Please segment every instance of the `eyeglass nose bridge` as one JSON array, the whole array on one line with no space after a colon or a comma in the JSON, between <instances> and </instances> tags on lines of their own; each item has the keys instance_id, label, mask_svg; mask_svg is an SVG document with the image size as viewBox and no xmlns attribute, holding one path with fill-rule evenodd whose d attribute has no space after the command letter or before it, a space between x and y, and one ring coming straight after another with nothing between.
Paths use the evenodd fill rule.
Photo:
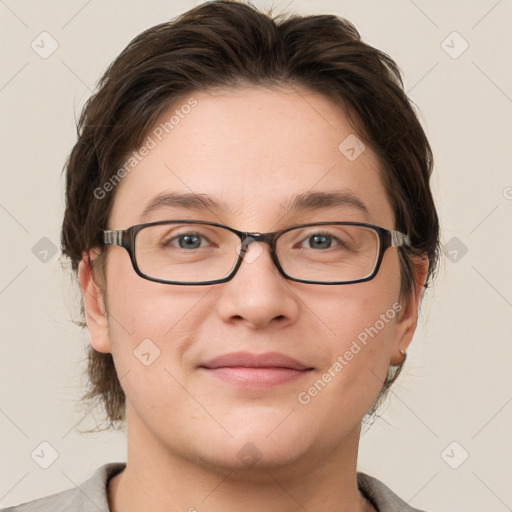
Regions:
<instances>
[{"instance_id":1,"label":"eyeglass nose bridge","mask_svg":"<svg viewBox=\"0 0 512 512\"><path fill-rule=\"evenodd\" d=\"M256 260L261 252L254 257L254 259L247 259L247 253L251 243L255 242L268 244L270 248L270 256L274 264L277 268L279 272L285 275L280 263L278 260L276 250L276 240L280 232L264 233L238 232L241 240L239 252L239 261L236 267L235 272L238 270L242 262L251 263Z\"/></svg>"},{"instance_id":2,"label":"eyeglass nose bridge","mask_svg":"<svg viewBox=\"0 0 512 512\"><path fill-rule=\"evenodd\" d=\"M244 232L240 233L241 237L241 241L240 250L243 253L247 252L248 247L251 243L256 242L265 243L269 245L273 251L275 247L275 233L258 233Z\"/></svg>"}]
</instances>

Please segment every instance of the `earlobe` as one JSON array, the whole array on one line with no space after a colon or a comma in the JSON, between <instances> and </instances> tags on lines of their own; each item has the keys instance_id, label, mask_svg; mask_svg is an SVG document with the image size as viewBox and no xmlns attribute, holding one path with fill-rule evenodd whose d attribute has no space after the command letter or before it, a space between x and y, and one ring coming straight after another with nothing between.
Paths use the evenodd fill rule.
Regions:
<instances>
[{"instance_id":1,"label":"earlobe","mask_svg":"<svg viewBox=\"0 0 512 512\"><path fill-rule=\"evenodd\" d=\"M90 255L84 251L82 260L79 264L78 275L79 284L84 303L86 321L90 335L90 341L93 348L99 352L106 353L112 352L108 332L108 321L102 292L99 286L94 280L92 270L89 259Z\"/></svg>"},{"instance_id":2,"label":"earlobe","mask_svg":"<svg viewBox=\"0 0 512 512\"><path fill-rule=\"evenodd\" d=\"M428 270L429 260L425 255L424 257L413 257L413 264L415 267L415 281L414 288L409 297L408 302L397 321L396 328L397 334L390 364L395 366L404 363L403 351L406 351L413 338L417 325L419 305L423 294L425 281Z\"/></svg>"}]
</instances>

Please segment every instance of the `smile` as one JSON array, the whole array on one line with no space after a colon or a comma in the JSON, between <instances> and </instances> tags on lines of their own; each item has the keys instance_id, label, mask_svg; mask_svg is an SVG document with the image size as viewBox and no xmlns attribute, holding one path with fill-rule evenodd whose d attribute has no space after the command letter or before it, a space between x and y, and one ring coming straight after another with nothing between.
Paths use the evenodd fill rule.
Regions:
<instances>
[{"instance_id":1,"label":"smile","mask_svg":"<svg viewBox=\"0 0 512 512\"><path fill-rule=\"evenodd\" d=\"M285 354L271 353L255 354L248 352L237 352L216 357L201 364L200 369L210 375L226 382L244 387L267 388L294 381L309 374L314 369Z\"/></svg>"}]
</instances>

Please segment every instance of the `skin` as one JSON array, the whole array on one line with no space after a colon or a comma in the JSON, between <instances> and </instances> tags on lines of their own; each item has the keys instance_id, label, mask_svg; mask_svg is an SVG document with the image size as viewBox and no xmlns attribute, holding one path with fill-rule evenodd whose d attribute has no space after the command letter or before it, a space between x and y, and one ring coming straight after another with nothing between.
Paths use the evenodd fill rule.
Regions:
<instances>
[{"instance_id":1,"label":"skin","mask_svg":"<svg viewBox=\"0 0 512 512\"><path fill-rule=\"evenodd\" d=\"M389 365L404 361L399 349L406 350L413 337L427 260L418 261L417 292L394 320L388 323L307 406L299 403L296 396L318 380L366 327L371 326L399 300L400 282L397 248L387 249L378 275L369 282L343 286L308 285L284 279L273 265L268 245L251 246L255 260L243 263L235 277L227 283L207 286L172 286L148 281L135 274L126 250L109 246L106 270L108 316L99 286L94 281L85 254L78 271L91 343L97 351L112 354L127 400L128 457L126 470L110 481L109 499L112 512L203 510L207 511L364 511L373 509L357 490L356 466L361 420L379 394ZM341 141L354 132L343 112L325 96L305 90L287 89L243 88L193 94L199 104L124 178L117 191L108 228L122 230L141 222L140 215L147 201L163 191L202 193L227 203L230 210L196 212L168 207L152 214L146 221L186 218L219 222L240 230L266 232L305 222L346 220L368 222L394 230L394 216L380 177L379 163L370 146L352 163L337 149ZM292 356L314 369L300 379L267 389L245 389L204 374L197 366L210 358L240 349L255 353L275 351ZM369 217L350 206L286 216L281 208L295 193L348 190L360 198L369 210ZM148 337L162 352L150 366L144 366L132 353ZM261 458L251 466L244 465L237 454L249 442ZM171 107L158 123L166 120L184 101Z\"/></svg>"}]
</instances>

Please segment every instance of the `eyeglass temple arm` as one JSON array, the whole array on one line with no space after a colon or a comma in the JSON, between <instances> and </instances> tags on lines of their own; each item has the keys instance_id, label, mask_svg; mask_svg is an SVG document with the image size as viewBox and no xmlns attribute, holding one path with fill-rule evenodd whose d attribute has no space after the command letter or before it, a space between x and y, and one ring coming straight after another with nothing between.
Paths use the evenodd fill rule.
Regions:
<instances>
[{"instance_id":1,"label":"eyeglass temple arm","mask_svg":"<svg viewBox=\"0 0 512 512\"><path fill-rule=\"evenodd\" d=\"M395 246L410 245L410 240L408 235L402 233L397 231L392 230L390 231L391 239L391 246Z\"/></svg>"},{"instance_id":2,"label":"eyeglass temple arm","mask_svg":"<svg viewBox=\"0 0 512 512\"><path fill-rule=\"evenodd\" d=\"M114 245L118 246L123 247L123 240L124 230L103 230L103 240L105 244L110 245Z\"/></svg>"}]
</instances>

